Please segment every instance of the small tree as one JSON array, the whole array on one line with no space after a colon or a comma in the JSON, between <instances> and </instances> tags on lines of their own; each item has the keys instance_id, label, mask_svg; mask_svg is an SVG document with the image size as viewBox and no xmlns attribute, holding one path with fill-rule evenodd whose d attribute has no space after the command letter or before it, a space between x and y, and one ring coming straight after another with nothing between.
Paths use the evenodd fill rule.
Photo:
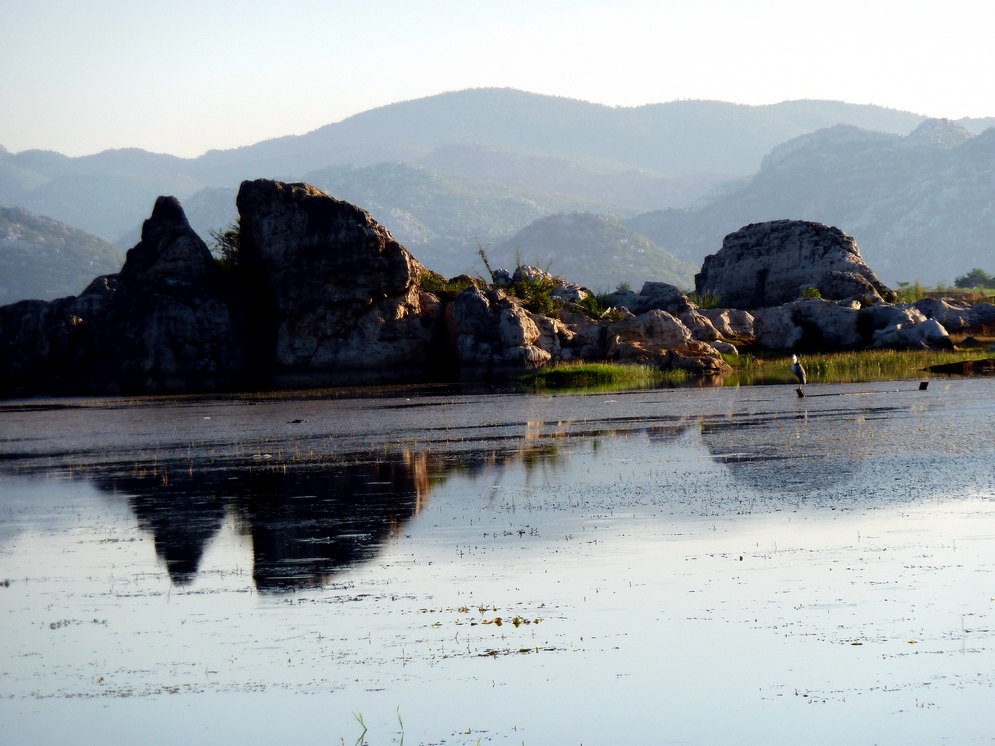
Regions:
<instances>
[{"instance_id":1,"label":"small tree","mask_svg":"<svg viewBox=\"0 0 995 746\"><path fill-rule=\"evenodd\" d=\"M965 275L955 278L954 283L955 287L963 289L981 287L991 287L995 286L995 276L990 275L980 268L974 268Z\"/></svg>"}]
</instances>

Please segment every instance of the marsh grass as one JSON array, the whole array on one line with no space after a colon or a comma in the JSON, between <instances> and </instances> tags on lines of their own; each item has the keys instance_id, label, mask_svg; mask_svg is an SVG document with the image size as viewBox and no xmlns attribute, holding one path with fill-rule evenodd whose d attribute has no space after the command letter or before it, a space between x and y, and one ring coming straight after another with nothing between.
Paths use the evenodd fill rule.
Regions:
<instances>
[{"instance_id":1,"label":"marsh grass","mask_svg":"<svg viewBox=\"0 0 995 746\"><path fill-rule=\"evenodd\" d=\"M539 391L600 392L630 389L649 388L670 383L685 383L691 375L685 370L673 370L663 371L647 365L625 365L607 362L599 363L576 362L556 364L519 378L519 383L529 389Z\"/></svg>"},{"instance_id":2,"label":"marsh grass","mask_svg":"<svg viewBox=\"0 0 995 746\"><path fill-rule=\"evenodd\" d=\"M805 355L800 358L805 368L809 383L847 383L922 378L930 376L925 370L928 366L981 359L991 355L984 350L972 349L957 351L923 350L898 351L894 350L871 350ZM796 382L791 370L791 357L762 353L758 355L731 356L725 359L735 370L726 381L726 385L751 385Z\"/></svg>"}]
</instances>

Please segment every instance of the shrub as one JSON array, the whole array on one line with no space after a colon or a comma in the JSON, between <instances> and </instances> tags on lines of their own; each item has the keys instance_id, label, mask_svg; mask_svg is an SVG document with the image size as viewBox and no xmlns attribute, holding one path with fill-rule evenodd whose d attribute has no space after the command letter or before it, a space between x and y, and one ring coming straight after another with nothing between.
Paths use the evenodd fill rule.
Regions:
<instances>
[{"instance_id":1,"label":"shrub","mask_svg":"<svg viewBox=\"0 0 995 746\"><path fill-rule=\"evenodd\" d=\"M711 309L720 307L721 300L721 296L709 290L702 294L693 292L688 295L688 299L701 309Z\"/></svg>"},{"instance_id":2,"label":"shrub","mask_svg":"<svg viewBox=\"0 0 995 746\"><path fill-rule=\"evenodd\" d=\"M822 297L821 293L818 288L814 287L808 287L803 290L801 294L801 298L812 298L821 299Z\"/></svg>"},{"instance_id":3,"label":"shrub","mask_svg":"<svg viewBox=\"0 0 995 746\"><path fill-rule=\"evenodd\" d=\"M515 283L509 290L509 294L524 300L528 309L536 313L548 316L552 316L556 311L559 305L558 301L552 297L552 292L560 283L560 279L550 276L541 276L534 279L523 279Z\"/></svg>"},{"instance_id":4,"label":"shrub","mask_svg":"<svg viewBox=\"0 0 995 746\"><path fill-rule=\"evenodd\" d=\"M898 282L898 288L896 292L898 302L909 304L914 303L928 296L928 288L920 284L916 279L913 283L907 282Z\"/></svg>"},{"instance_id":5,"label":"shrub","mask_svg":"<svg viewBox=\"0 0 995 746\"><path fill-rule=\"evenodd\" d=\"M240 218L223 231L211 229L210 234L212 241L211 249L218 265L223 271L234 272L238 270L240 262L241 246Z\"/></svg>"},{"instance_id":6,"label":"shrub","mask_svg":"<svg viewBox=\"0 0 995 746\"><path fill-rule=\"evenodd\" d=\"M472 285L470 281L464 278L448 279L437 273L426 269L421 275L420 286L422 290L441 296L455 296Z\"/></svg>"}]
</instances>

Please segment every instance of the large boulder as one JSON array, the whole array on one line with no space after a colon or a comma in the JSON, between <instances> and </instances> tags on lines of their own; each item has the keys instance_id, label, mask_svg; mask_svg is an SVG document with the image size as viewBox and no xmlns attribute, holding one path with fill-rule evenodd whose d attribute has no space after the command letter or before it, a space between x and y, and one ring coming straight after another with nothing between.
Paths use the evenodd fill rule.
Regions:
<instances>
[{"instance_id":1,"label":"large boulder","mask_svg":"<svg viewBox=\"0 0 995 746\"><path fill-rule=\"evenodd\" d=\"M654 309L643 314L611 323L606 327L606 344L605 357L611 360L649 364L663 369L680 368L703 374L713 374L729 368L718 351L703 341L695 339L691 330L679 319L665 311Z\"/></svg>"},{"instance_id":2,"label":"large boulder","mask_svg":"<svg viewBox=\"0 0 995 746\"><path fill-rule=\"evenodd\" d=\"M257 339L270 350L276 384L364 381L414 377L429 367L435 323L440 309L436 300L420 289L422 268L415 258L363 209L331 197L311 185L261 180L242 182L237 199L241 231L241 265L258 295L259 310L255 316Z\"/></svg>"},{"instance_id":3,"label":"large boulder","mask_svg":"<svg viewBox=\"0 0 995 746\"><path fill-rule=\"evenodd\" d=\"M694 277L698 295L709 293L719 295L723 306L750 309L776 306L799 299L805 289L815 288L824 299L838 300L855 296L871 301L893 298L893 292L884 286L864 262L854 239L837 228L809 221L778 220L748 225L726 236L718 253L706 257L701 272Z\"/></svg>"},{"instance_id":4,"label":"large boulder","mask_svg":"<svg viewBox=\"0 0 995 746\"><path fill-rule=\"evenodd\" d=\"M726 339L740 339L748 341L754 337L754 316L747 311L741 309L716 308L712 309L701 309L702 315L706 316L722 337Z\"/></svg>"},{"instance_id":5,"label":"large boulder","mask_svg":"<svg viewBox=\"0 0 995 746\"><path fill-rule=\"evenodd\" d=\"M445 318L449 348L453 350L462 376L471 377L481 374L512 373L543 365L559 352L559 339L556 335L557 325L553 320L530 313L519 299L510 297L501 289L486 291L471 285L459 294L446 310Z\"/></svg>"},{"instance_id":6,"label":"large boulder","mask_svg":"<svg viewBox=\"0 0 995 746\"><path fill-rule=\"evenodd\" d=\"M805 299L800 301L769 308L758 309L755 316L754 328L757 343L770 349L785 350L820 350L853 349L863 346L865 342L859 322L859 311L851 306L820 299Z\"/></svg>"}]
</instances>

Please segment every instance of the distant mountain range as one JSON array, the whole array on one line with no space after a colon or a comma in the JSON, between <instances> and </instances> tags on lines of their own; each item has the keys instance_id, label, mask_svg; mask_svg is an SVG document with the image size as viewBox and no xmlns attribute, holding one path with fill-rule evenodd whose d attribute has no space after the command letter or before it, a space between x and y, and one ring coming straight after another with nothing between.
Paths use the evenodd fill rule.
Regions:
<instances>
[{"instance_id":1,"label":"distant mountain range","mask_svg":"<svg viewBox=\"0 0 995 746\"><path fill-rule=\"evenodd\" d=\"M234 193L241 179L265 177L310 182L368 209L427 265L447 275L476 267L476 244L500 246L534 221L558 214L600 214L617 221L693 265L719 248L722 235L747 223L775 217L802 217L833 222L856 237L872 266L887 282L905 278L902 252L928 233L941 244L945 235L985 234L987 227L962 201L924 200L923 185L952 180L969 190L971 166L959 161L923 160L914 168L893 170L900 156L866 161L859 151L846 156L848 173L831 176L837 136L817 132L842 124L892 146L925 121L921 115L878 107L825 101L794 101L762 107L703 101L683 101L629 108L613 107L507 89L476 89L443 94L378 108L308 133L186 159L129 148L74 159L45 151L0 152L0 203L48 216L113 242L120 250L132 247L157 195L177 195L202 237L235 219ZM928 263L918 278L927 283L950 279L977 265L995 269L984 257L967 261L968 250L943 253L944 261ZM995 119L960 120L969 135L983 132ZM849 177L884 189L850 193ZM833 152L821 165L812 148ZM950 152L967 143L934 146ZM947 171L930 176L930 164ZM875 177L875 168L891 170ZM863 214L854 205L864 200Z\"/></svg>"},{"instance_id":2,"label":"distant mountain range","mask_svg":"<svg viewBox=\"0 0 995 746\"><path fill-rule=\"evenodd\" d=\"M885 283L893 286L899 281L947 282L975 267L995 268L995 128L975 136L958 124L943 120L928 120L904 137L839 125L797 138L774 149L754 177L731 186L699 209L655 211L626 220L627 227L645 235L684 260L700 265L705 255L717 251L724 236L748 223L784 218L812 220L836 226L855 237L865 260Z\"/></svg>"},{"instance_id":3,"label":"distant mountain range","mask_svg":"<svg viewBox=\"0 0 995 746\"><path fill-rule=\"evenodd\" d=\"M125 256L106 241L48 218L35 215L19 208L0 208L0 306L26 299L50 300L71 295L78 295L97 276L120 271Z\"/></svg>"}]
</instances>

